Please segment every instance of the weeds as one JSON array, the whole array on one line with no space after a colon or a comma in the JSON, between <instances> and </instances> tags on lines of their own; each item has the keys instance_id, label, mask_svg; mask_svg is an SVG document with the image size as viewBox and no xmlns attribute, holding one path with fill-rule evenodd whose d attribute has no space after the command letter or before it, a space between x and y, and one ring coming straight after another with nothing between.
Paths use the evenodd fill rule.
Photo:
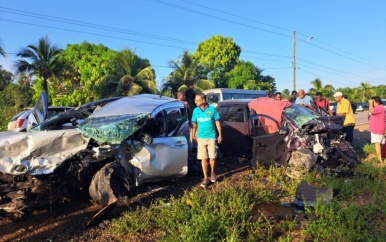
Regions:
<instances>
[{"instance_id":1,"label":"weeds","mask_svg":"<svg viewBox=\"0 0 386 242\"><path fill-rule=\"evenodd\" d=\"M365 144L362 149L364 153L368 156L368 155L376 153L374 144Z\"/></svg>"},{"instance_id":2,"label":"weeds","mask_svg":"<svg viewBox=\"0 0 386 242\"><path fill-rule=\"evenodd\" d=\"M268 169L258 167L248 175L251 179L240 179L236 184L226 180L207 190L194 188L188 190L180 197L173 197L156 201L148 207L143 207L128 212L118 220L113 221L111 226L106 232L117 238L121 237L130 238L134 236L137 240L141 240L142 236L151 234L155 241L321 241L385 241L386 235L386 201L385 197L386 185L386 175L385 168L375 167L370 164L363 164L356 168L356 175L352 177L337 177L332 174L320 177L316 176L316 172L311 172L303 178L309 183L318 184L322 187L334 188L334 198L332 202L326 203L317 202L315 207L306 207L304 213L313 215L317 219L297 221L296 217L284 219L276 219L262 215L259 221L251 221L254 206L261 203L277 202L283 202L294 196L300 180L287 178L285 169L278 167L272 167Z\"/></svg>"}]
</instances>

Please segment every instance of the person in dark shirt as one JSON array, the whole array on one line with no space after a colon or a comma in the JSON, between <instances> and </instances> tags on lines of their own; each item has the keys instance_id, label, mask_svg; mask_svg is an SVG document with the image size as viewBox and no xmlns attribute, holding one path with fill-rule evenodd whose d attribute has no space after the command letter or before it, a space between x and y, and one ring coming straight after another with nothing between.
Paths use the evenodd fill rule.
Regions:
<instances>
[{"instance_id":1,"label":"person in dark shirt","mask_svg":"<svg viewBox=\"0 0 386 242\"><path fill-rule=\"evenodd\" d=\"M315 101L314 101L316 106L320 109L322 108L323 109L327 112L330 114L328 115L332 115L332 110L329 110L329 108L330 104L328 100L324 98L323 97L321 92L317 92L315 95Z\"/></svg>"},{"instance_id":2,"label":"person in dark shirt","mask_svg":"<svg viewBox=\"0 0 386 242\"><path fill-rule=\"evenodd\" d=\"M291 98L290 96L289 100L291 103L295 103L297 96L297 91L295 90L294 89L291 93Z\"/></svg>"}]
</instances>

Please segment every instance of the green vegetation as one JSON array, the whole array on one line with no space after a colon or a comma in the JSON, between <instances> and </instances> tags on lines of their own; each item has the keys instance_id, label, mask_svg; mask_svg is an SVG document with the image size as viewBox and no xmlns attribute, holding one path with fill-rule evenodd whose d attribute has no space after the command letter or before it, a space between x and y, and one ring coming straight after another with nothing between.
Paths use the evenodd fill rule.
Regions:
<instances>
[{"instance_id":1,"label":"green vegetation","mask_svg":"<svg viewBox=\"0 0 386 242\"><path fill-rule=\"evenodd\" d=\"M318 177L316 172L309 173L304 179L310 184L325 188L332 188L334 192L334 198L332 202L324 203L317 201L315 207L306 207L302 213L287 219L283 218L279 219L261 215L254 209L257 205L265 203L285 203L294 197L296 189L300 183L300 179L291 179L285 176L285 169L274 167L267 169L259 168L246 175L249 179L242 177L237 180L226 180L209 189L193 188L187 191L180 197L171 197L157 200L148 206L142 206L134 210L130 210L118 219L113 221L111 225L104 233L114 240L122 238L130 238L134 241L142 241L150 237L156 241L303 241L384 241L386 237L386 201L385 197L386 185L386 167L381 168L364 163L356 168L357 175L350 177L339 177L332 173ZM309 215L304 219L299 219L303 213Z\"/></svg>"},{"instance_id":2,"label":"green vegetation","mask_svg":"<svg viewBox=\"0 0 386 242\"><path fill-rule=\"evenodd\" d=\"M371 154L375 154L376 153L374 144L365 144L363 147L363 151L367 156Z\"/></svg>"},{"instance_id":3,"label":"green vegetation","mask_svg":"<svg viewBox=\"0 0 386 242\"><path fill-rule=\"evenodd\" d=\"M39 39L36 44L23 47L17 54L18 59L14 63L17 73L12 73L0 67L0 130L5 130L9 118L18 113L24 108L32 106L42 90L48 90L49 104L55 106L77 106L88 102L106 97L144 93L155 93L175 97L178 90L187 91L187 101L194 107L193 99L195 94L207 89L221 87L277 91L275 78L268 75L262 75L263 70L250 62L240 59L242 49L232 38L216 35L199 43L193 54L185 50L177 60L170 60L168 64L173 70L165 77L160 77L164 83L159 91L156 86L156 74L151 65L151 60L137 56L134 51L127 48L118 51L110 49L102 44L93 44L85 41L79 44L68 44L63 50L57 47L45 36ZM382 98L386 97L386 85L372 86L365 82L354 88L349 87L335 89L331 84L323 85L321 79L315 79L310 82L314 86L307 92L312 95L320 90L326 98L333 100L332 96L335 91L342 91L352 102L365 101L376 94ZM289 98L290 89L282 90L283 98ZM0 44L0 58L5 57L5 53Z\"/></svg>"}]
</instances>

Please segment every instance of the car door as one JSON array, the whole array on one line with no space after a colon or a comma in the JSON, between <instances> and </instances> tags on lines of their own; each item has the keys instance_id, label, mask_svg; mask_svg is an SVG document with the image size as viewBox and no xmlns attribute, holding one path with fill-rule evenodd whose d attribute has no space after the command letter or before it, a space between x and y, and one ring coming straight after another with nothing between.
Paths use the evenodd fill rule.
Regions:
<instances>
[{"instance_id":1,"label":"car door","mask_svg":"<svg viewBox=\"0 0 386 242\"><path fill-rule=\"evenodd\" d=\"M163 179L166 177L175 177L187 175L188 170L188 138L176 132L180 125L177 117L180 115L180 110L178 106L176 107L170 107L160 111L153 120L149 120L142 129L142 132L150 134L153 139L151 143L145 144L135 153L131 162L135 166L140 169L136 177L136 181L137 185L147 182L151 182Z\"/></svg>"},{"instance_id":2,"label":"car door","mask_svg":"<svg viewBox=\"0 0 386 242\"><path fill-rule=\"evenodd\" d=\"M220 124L221 124L222 133L223 141L218 144L220 149L221 153L225 155L242 155L251 156L251 144L252 142L250 134L250 128L248 120L248 109L246 103L228 103L225 105L220 104L217 109L221 118Z\"/></svg>"},{"instance_id":3,"label":"car door","mask_svg":"<svg viewBox=\"0 0 386 242\"><path fill-rule=\"evenodd\" d=\"M33 112L29 115L28 120L27 130L28 130L34 126L41 123L46 119L48 111L48 99L47 95L45 91L42 91L37 102L36 103L33 109Z\"/></svg>"},{"instance_id":4,"label":"car door","mask_svg":"<svg viewBox=\"0 0 386 242\"><path fill-rule=\"evenodd\" d=\"M279 127L279 122L270 116L264 115L255 114L250 116L251 126L252 126L253 140L253 147L252 152L253 156L252 160L253 164L257 164L265 166L269 166L273 164L285 165L289 157L288 149L285 141L286 133L281 131L283 127ZM267 123L268 120L270 124L275 123L277 127L277 131L269 133L264 125L264 121Z\"/></svg>"}]
</instances>

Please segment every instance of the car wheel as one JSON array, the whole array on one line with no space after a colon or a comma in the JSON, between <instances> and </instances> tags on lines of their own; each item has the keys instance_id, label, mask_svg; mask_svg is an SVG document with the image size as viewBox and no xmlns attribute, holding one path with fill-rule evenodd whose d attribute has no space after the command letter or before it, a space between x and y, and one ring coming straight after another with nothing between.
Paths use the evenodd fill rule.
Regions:
<instances>
[{"instance_id":1,"label":"car wheel","mask_svg":"<svg viewBox=\"0 0 386 242\"><path fill-rule=\"evenodd\" d=\"M342 143L344 144L334 146L336 147L337 155L345 161L349 167L353 167L359 164L359 158L354 149L351 145Z\"/></svg>"},{"instance_id":2,"label":"car wheel","mask_svg":"<svg viewBox=\"0 0 386 242\"><path fill-rule=\"evenodd\" d=\"M113 162L106 165L99 170L94 176L89 187L89 194L93 201L104 206L116 202L120 197L124 196L128 193L129 189L129 183L126 177L127 175L126 171L118 162Z\"/></svg>"}]
</instances>

